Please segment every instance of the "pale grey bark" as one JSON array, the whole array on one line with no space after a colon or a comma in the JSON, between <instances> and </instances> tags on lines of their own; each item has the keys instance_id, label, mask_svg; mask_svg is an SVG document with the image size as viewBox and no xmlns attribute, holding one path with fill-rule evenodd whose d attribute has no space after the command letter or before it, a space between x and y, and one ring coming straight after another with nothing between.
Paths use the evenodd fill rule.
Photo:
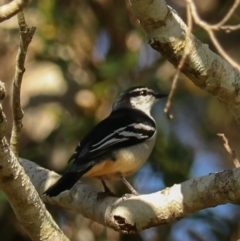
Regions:
<instances>
[{"instance_id":1,"label":"pale grey bark","mask_svg":"<svg viewBox=\"0 0 240 241\"><path fill-rule=\"evenodd\" d=\"M84 216L116 230L127 233L132 233L136 232L165 223L169 223L199 211L203 209L227 203L235 203L240 201L240 168L211 174L201 177L192 179L165 189L159 192L126 198L122 198L108 197L104 199L98 199L98 191L80 182L78 182L70 192L66 191L55 197L51 198L44 196L41 197L45 202L77 212ZM21 163L36 189L41 194L59 178L58 174L43 168L25 159L20 159Z\"/></svg>"},{"instance_id":2,"label":"pale grey bark","mask_svg":"<svg viewBox=\"0 0 240 241\"><path fill-rule=\"evenodd\" d=\"M46 209L45 206L39 196L29 178L11 150L4 136L6 128L6 120L4 114L1 109L1 104L0 107L0 177L0 188L5 194L17 217L19 221L33 241L38 241L51 240L55 241L68 240L61 230L56 224Z\"/></svg>"},{"instance_id":3,"label":"pale grey bark","mask_svg":"<svg viewBox=\"0 0 240 241\"><path fill-rule=\"evenodd\" d=\"M14 16L21 10L30 3L31 0L12 0L12 1L2 6L0 6L0 22L2 22Z\"/></svg>"},{"instance_id":4,"label":"pale grey bark","mask_svg":"<svg viewBox=\"0 0 240 241\"><path fill-rule=\"evenodd\" d=\"M12 148L11 149L5 137L6 131L7 121L0 103L0 184L0 189L4 192L18 219L29 236L35 241L53 240L54 241L68 240L62 231L53 220L31 182L18 160L18 139L22 124L21 122L23 115L20 102L20 88L23 74L25 70L24 65L25 59L27 52L27 48L33 36L35 29L34 27L30 28L26 25L23 12L19 11L30 1L15 0L1 7L0 8L0 21L13 15L19 10L18 19L20 31L20 46L17 59L15 79L13 85L13 113L14 119L11 143ZM4 99L5 93L4 84L0 80L0 100Z\"/></svg>"},{"instance_id":5,"label":"pale grey bark","mask_svg":"<svg viewBox=\"0 0 240 241\"><path fill-rule=\"evenodd\" d=\"M181 71L197 86L217 97L220 102L227 106L227 107L234 116L238 123L240 123L240 98L239 94L240 86L240 73L227 62L209 49L208 45L202 43L193 35L191 35L191 41L189 45L189 54ZM149 44L163 55L175 66L177 66L183 54L184 48L186 44L186 38L187 26L178 15L171 7L167 6L165 0L130 0L130 3L146 34Z\"/></svg>"}]
</instances>

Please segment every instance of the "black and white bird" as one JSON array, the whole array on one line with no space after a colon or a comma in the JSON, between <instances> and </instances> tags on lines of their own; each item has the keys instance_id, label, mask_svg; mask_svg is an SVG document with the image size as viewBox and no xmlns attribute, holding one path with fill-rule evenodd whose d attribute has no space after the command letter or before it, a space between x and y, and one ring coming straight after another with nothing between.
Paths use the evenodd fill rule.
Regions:
<instances>
[{"instance_id":1,"label":"black and white bird","mask_svg":"<svg viewBox=\"0 0 240 241\"><path fill-rule=\"evenodd\" d=\"M71 157L69 161L73 161L72 165L60 179L43 194L49 196L56 196L63 191L71 189L74 185L82 176L87 177L92 177L100 179L104 185L105 191L110 191L103 180L116 179L121 179L134 195L138 194L132 186L127 181L124 177L131 174L140 168L146 161L151 153L154 146L157 132L155 122L150 113L152 107L156 101L160 98L167 96L166 94L161 94L155 93L152 89L145 87L133 87L119 95L113 105L111 113L108 117L96 125L82 140L78 145L74 153Z\"/></svg>"}]
</instances>

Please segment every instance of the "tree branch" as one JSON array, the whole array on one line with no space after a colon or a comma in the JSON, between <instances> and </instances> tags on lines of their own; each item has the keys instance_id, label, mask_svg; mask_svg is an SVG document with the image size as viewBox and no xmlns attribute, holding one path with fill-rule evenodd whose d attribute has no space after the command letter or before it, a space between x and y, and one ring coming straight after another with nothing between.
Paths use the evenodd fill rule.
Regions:
<instances>
[{"instance_id":1,"label":"tree branch","mask_svg":"<svg viewBox=\"0 0 240 241\"><path fill-rule=\"evenodd\" d=\"M108 197L98 201L98 192L86 185L78 182L72 190L63 192L59 196L52 198L42 196L43 200L48 203L68 209L80 213L84 216L116 230L126 233L132 233L141 231L148 228L175 221L203 209L227 203L235 203L240 201L240 169L233 169L197 178L192 179L155 193L130 197L132 198L120 198ZM30 161L24 159L20 159L21 163L32 182L40 194L42 193L59 178L58 174L43 168Z\"/></svg>"},{"instance_id":2,"label":"tree branch","mask_svg":"<svg viewBox=\"0 0 240 241\"><path fill-rule=\"evenodd\" d=\"M11 145L15 153L12 152L5 137L7 122L0 103L0 185L0 189L4 192L16 215L21 224L32 240L41 241L48 240L52 240L56 241L61 240L68 240L61 230L54 221L46 209L43 203L23 168L18 161L17 154L18 154L17 147L18 138L21 128L22 112L20 102L20 90L22 78L24 71L24 63L27 51L27 48L35 31L35 28L28 28L25 22L23 13L21 11L18 15L21 41L19 51L17 57L17 62L13 92L13 102L14 124L11 140ZM0 99L3 99L5 95L5 91L4 84L0 82Z\"/></svg>"},{"instance_id":3,"label":"tree branch","mask_svg":"<svg viewBox=\"0 0 240 241\"><path fill-rule=\"evenodd\" d=\"M233 151L228 142L228 140L225 135L224 133L219 133L217 135L221 138L222 138L223 141L223 145L228 154L230 154L231 157L233 161L234 166L237 168L239 168L240 167L240 163L238 159L234 150Z\"/></svg>"},{"instance_id":4,"label":"tree branch","mask_svg":"<svg viewBox=\"0 0 240 241\"><path fill-rule=\"evenodd\" d=\"M221 56L229 63L235 68L239 71L240 71L240 67L238 63L233 60L222 47L218 41L215 35L213 30L219 30L220 28L230 17L235 9L238 5L240 1L239 0L235 0L235 2L233 6L228 13L223 19L223 20L219 22L220 23L214 25L210 25L205 22L201 20L197 12L196 7L193 1L191 0L187 0L188 5L190 6L191 12L195 22L205 30L208 34L212 42Z\"/></svg>"},{"instance_id":5,"label":"tree branch","mask_svg":"<svg viewBox=\"0 0 240 241\"><path fill-rule=\"evenodd\" d=\"M235 31L240 29L240 24L236 24L238 25L229 25L221 26L220 29L226 31L228 33L232 31Z\"/></svg>"},{"instance_id":6,"label":"tree branch","mask_svg":"<svg viewBox=\"0 0 240 241\"><path fill-rule=\"evenodd\" d=\"M170 113L170 107L172 102L173 96L175 92L177 86L177 82L179 78L180 72L184 64L188 54L189 54L189 48L191 39L192 23L192 18L190 10L190 8L187 4L187 16L188 28L186 34L186 44L183 51L183 54L179 63L177 67L177 70L174 76L172 84L170 93L169 93L167 101L165 106L164 111L169 119L173 119L173 115L171 114Z\"/></svg>"},{"instance_id":7,"label":"tree branch","mask_svg":"<svg viewBox=\"0 0 240 241\"><path fill-rule=\"evenodd\" d=\"M28 27L25 21L24 15L22 11L20 11L17 16L18 17L18 21L20 34L20 44L16 60L16 67L14 79L13 84L13 93L12 97L13 111L13 124L10 142L11 149L18 158L18 140L22 125L23 112L21 108L21 101L20 96L21 86L23 75L25 71L24 63L25 63L26 56L28 47L31 41L36 29L35 27Z\"/></svg>"},{"instance_id":8,"label":"tree branch","mask_svg":"<svg viewBox=\"0 0 240 241\"><path fill-rule=\"evenodd\" d=\"M196 7L193 1L191 0L186 0L188 5L190 4L191 6L192 15L193 15L195 19L197 24L203 28L205 29L205 27L211 30L217 31L220 30L225 29L230 26L224 25L231 17L236 10L240 3L240 0L235 0L232 6L229 10L227 14L224 16L222 20L215 24L211 24L204 22L206 21L201 20L197 12Z\"/></svg>"},{"instance_id":9,"label":"tree branch","mask_svg":"<svg viewBox=\"0 0 240 241\"><path fill-rule=\"evenodd\" d=\"M231 17L239 5L240 4L240 0L235 0L232 6L228 12L220 22L216 24L211 26L212 29L215 29L213 28L217 29L222 27Z\"/></svg>"},{"instance_id":10,"label":"tree branch","mask_svg":"<svg viewBox=\"0 0 240 241\"><path fill-rule=\"evenodd\" d=\"M23 226L25 230L32 239L33 240L57 240L68 240L53 220L51 216L46 209L30 180L26 174L25 174L24 170L11 150L6 140L5 135L6 128L7 124L5 116L0 105L0 161L1 159L0 168L0 189L4 192L16 215L18 219ZM1 92L0 96L4 95Z\"/></svg>"},{"instance_id":11,"label":"tree branch","mask_svg":"<svg viewBox=\"0 0 240 241\"><path fill-rule=\"evenodd\" d=\"M31 0L14 0L0 7L0 22L2 22L14 16L21 10L30 3Z\"/></svg>"},{"instance_id":12,"label":"tree branch","mask_svg":"<svg viewBox=\"0 0 240 241\"><path fill-rule=\"evenodd\" d=\"M191 35L191 39L189 49L189 54L182 68L182 72L197 86L217 97L220 102L226 105L234 116L238 123L240 123L240 99L239 95L240 85L240 72L219 56L210 50L208 46L200 42L195 36ZM178 66L180 60L183 54L186 43L187 27L174 10L166 5L165 0L157 0L153 1L145 0L140 1L136 0L131 0L130 2L147 36L149 44L167 58L173 65Z\"/></svg>"}]
</instances>

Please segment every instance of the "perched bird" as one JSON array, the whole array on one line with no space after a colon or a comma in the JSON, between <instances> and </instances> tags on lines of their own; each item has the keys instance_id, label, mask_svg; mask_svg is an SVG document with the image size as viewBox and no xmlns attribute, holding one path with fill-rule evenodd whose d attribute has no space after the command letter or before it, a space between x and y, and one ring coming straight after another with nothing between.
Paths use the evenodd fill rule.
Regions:
<instances>
[{"instance_id":1,"label":"perched bird","mask_svg":"<svg viewBox=\"0 0 240 241\"><path fill-rule=\"evenodd\" d=\"M94 127L82 140L78 145L74 153L71 157L69 161L73 161L72 165L60 179L43 194L49 196L56 196L63 191L71 189L74 185L82 176L98 178L102 181L105 191L110 191L103 180L112 179L121 179L134 195L138 194L132 186L126 181L125 176L130 175L141 167L145 162L149 156L154 146L157 132L155 122L150 113L153 104L160 98L167 96L166 94L161 94L155 93L152 89L140 86L131 88L119 95L113 105L112 110L109 116Z\"/></svg>"}]
</instances>

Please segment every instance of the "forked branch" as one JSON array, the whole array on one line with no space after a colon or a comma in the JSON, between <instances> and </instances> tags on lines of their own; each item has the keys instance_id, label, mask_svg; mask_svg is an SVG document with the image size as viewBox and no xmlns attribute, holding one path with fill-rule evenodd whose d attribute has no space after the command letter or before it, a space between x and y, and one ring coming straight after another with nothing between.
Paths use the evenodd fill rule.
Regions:
<instances>
[{"instance_id":1,"label":"forked branch","mask_svg":"<svg viewBox=\"0 0 240 241\"><path fill-rule=\"evenodd\" d=\"M10 144L12 150L17 157L18 155L18 140L22 125L23 112L21 108L21 102L20 98L21 86L23 75L25 71L24 63L25 63L26 56L28 47L31 41L36 29L35 27L28 27L25 21L24 15L25 14L21 11L17 14L18 20L20 35L20 44L16 60L16 66L14 79L13 84L13 93L12 97L13 113L13 126L11 135Z\"/></svg>"}]
</instances>

